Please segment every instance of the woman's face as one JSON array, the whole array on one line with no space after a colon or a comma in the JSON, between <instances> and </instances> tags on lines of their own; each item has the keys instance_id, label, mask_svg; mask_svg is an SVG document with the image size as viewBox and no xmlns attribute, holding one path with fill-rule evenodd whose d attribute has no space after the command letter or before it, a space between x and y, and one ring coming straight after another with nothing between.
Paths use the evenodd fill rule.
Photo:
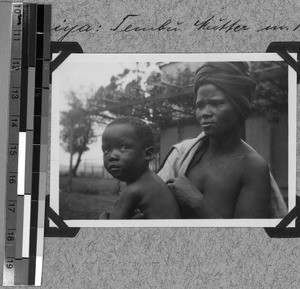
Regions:
<instances>
[{"instance_id":1,"label":"woman's face","mask_svg":"<svg viewBox=\"0 0 300 289\"><path fill-rule=\"evenodd\" d=\"M239 129L240 125L240 121L235 109L222 90L218 89L219 88L212 84L205 84L202 86L200 86L197 92L196 107L196 116L197 120L205 133L208 136L217 138L222 137L236 129Z\"/></svg>"}]
</instances>

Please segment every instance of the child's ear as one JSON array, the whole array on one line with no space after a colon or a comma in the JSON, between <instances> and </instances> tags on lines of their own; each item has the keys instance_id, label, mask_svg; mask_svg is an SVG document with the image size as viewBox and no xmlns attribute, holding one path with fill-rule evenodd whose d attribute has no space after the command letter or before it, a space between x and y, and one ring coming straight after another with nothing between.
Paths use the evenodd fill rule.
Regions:
<instances>
[{"instance_id":1,"label":"child's ear","mask_svg":"<svg viewBox=\"0 0 300 289\"><path fill-rule=\"evenodd\" d=\"M150 146L152 147L149 147L145 148L145 160L150 161L154 158L154 147Z\"/></svg>"}]
</instances>

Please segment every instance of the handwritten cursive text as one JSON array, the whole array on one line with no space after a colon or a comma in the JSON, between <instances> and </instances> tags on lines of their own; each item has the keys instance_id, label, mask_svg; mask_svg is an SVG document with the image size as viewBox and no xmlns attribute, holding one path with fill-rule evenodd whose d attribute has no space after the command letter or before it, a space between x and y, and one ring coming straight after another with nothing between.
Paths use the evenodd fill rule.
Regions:
<instances>
[{"instance_id":1,"label":"handwritten cursive text","mask_svg":"<svg viewBox=\"0 0 300 289\"><path fill-rule=\"evenodd\" d=\"M110 29L111 31L120 32L136 32L159 31L157 32L164 31L170 32L172 31L176 32L180 30L179 26L183 24L185 22L177 22L173 24L171 19L169 19L164 22L160 25L155 27L149 26L148 27L144 25L142 26L136 26L132 24L128 24L128 21L132 19L132 17L136 17L140 15L134 14L130 14L126 16L125 16L119 24L115 27ZM126 21L126 26L125 24Z\"/></svg>"},{"instance_id":2,"label":"handwritten cursive text","mask_svg":"<svg viewBox=\"0 0 300 289\"><path fill-rule=\"evenodd\" d=\"M94 28L89 24L79 25L78 24L71 26L67 25L63 26L64 25L58 25L51 29L57 32L61 32L59 31L66 32L57 40L59 41L63 41L70 33L81 32L88 32L93 30ZM67 21L65 20L62 22L64 23ZM101 25L98 27L101 28Z\"/></svg>"},{"instance_id":3,"label":"handwritten cursive text","mask_svg":"<svg viewBox=\"0 0 300 289\"><path fill-rule=\"evenodd\" d=\"M241 20L240 19L234 22L231 20L225 21L228 19L224 18L220 18L218 22L221 22L216 24L211 21L215 20L215 16L211 16L210 18L202 22L201 23L198 19L194 24L194 26L196 26L198 31L201 30L205 30L210 31L208 30L219 31L223 31L226 33L230 32L228 31L236 32L245 31L251 29L245 24L243 25L239 24ZM225 23L223 22L226 21Z\"/></svg>"}]
</instances>

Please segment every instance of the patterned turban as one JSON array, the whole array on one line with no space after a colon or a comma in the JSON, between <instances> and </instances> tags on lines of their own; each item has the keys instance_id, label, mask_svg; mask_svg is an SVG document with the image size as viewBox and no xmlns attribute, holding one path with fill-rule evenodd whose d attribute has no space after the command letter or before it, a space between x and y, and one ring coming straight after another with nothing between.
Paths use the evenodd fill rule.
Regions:
<instances>
[{"instance_id":1,"label":"patterned turban","mask_svg":"<svg viewBox=\"0 0 300 289\"><path fill-rule=\"evenodd\" d=\"M194 88L195 96L197 96L197 92L200 86L207 84L212 84L214 85L224 92L229 101L230 101L236 110L241 119L244 120L248 117L251 111L251 99L255 89L256 84L246 73L248 68L248 64L244 62L207 62L201 67L196 71L194 83Z\"/></svg>"}]
</instances>

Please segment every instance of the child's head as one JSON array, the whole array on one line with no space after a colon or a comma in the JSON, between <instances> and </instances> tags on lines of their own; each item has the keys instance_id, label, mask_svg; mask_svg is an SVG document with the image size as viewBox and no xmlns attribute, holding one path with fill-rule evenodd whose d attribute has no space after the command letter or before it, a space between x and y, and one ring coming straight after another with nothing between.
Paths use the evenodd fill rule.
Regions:
<instances>
[{"instance_id":1,"label":"child's head","mask_svg":"<svg viewBox=\"0 0 300 289\"><path fill-rule=\"evenodd\" d=\"M111 122L105 129L102 136L102 145L104 165L107 170L111 175L120 180L129 183L134 181L140 177L148 167L148 163L152 159L153 155L154 138L152 130L145 122L140 119L132 117L122 117Z\"/></svg>"}]
</instances>

